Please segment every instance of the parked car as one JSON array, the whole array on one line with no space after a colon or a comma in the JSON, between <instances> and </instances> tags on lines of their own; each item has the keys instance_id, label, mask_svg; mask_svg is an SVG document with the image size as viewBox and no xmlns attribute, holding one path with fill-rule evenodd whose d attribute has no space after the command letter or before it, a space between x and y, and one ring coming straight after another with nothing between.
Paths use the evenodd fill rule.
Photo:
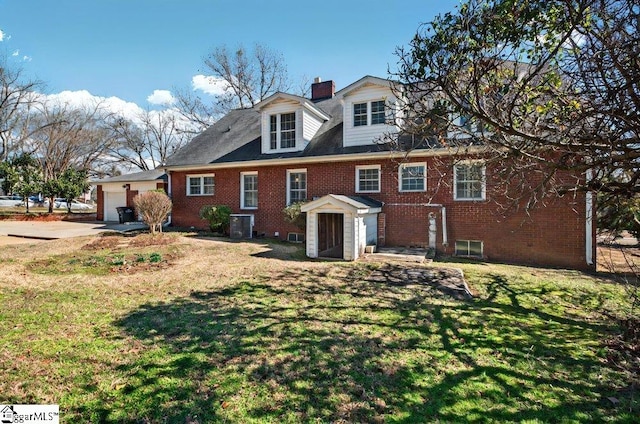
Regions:
<instances>
[{"instance_id":1,"label":"parked car","mask_svg":"<svg viewBox=\"0 0 640 424\"><path fill-rule=\"evenodd\" d=\"M71 200L70 207L71 210L90 210L94 207L85 203L80 202L76 200ZM61 209L67 209L68 207L67 203L67 199L61 198L54 198L54 208ZM49 203L49 199L45 199L44 204L45 207L48 207Z\"/></svg>"},{"instance_id":2,"label":"parked car","mask_svg":"<svg viewBox=\"0 0 640 424\"><path fill-rule=\"evenodd\" d=\"M13 195L9 195L7 196L0 196L0 207L14 207L19 206L21 205L23 201L21 196Z\"/></svg>"}]
</instances>

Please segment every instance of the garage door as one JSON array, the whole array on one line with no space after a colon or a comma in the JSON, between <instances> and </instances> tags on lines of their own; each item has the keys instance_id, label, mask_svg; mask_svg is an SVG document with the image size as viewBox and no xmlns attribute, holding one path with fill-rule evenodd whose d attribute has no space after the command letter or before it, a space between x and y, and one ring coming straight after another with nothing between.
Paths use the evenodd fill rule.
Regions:
<instances>
[{"instance_id":1,"label":"garage door","mask_svg":"<svg viewBox=\"0 0 640 424\"><path fill-rule=\"evenodd\" d=\"M104 192L104 221L119 221L118 214L116 208L119 207L126 206L126 192Z\"/></svg>"}]
</instances>

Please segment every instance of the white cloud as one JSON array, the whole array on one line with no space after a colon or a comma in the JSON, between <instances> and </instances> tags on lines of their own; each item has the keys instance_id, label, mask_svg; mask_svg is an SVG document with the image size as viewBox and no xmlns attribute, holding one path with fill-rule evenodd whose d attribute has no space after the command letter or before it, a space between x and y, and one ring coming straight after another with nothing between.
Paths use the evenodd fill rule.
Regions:
<instances>
[{"instance_id":1,"label":"white cloud","mask_svg":"<svg viewBox=\"0 0 640 424\"><path fill-rule=\"evenodd\" d=\"M22 60L26 62L30 62L32 61L32 57L25 55L24 55L22 59Z\"/></svg>"},{"instance_id":2,"label":"white cloud","mask_svg":"<svg viewBox=\"0 0 640 424\"><path fill-rule=\"evenodd\" d=\"M169 90L154 90L152 94L147 97L147 101L151 104L158 105L169 105L173 104L176 100L172 94Z\"/></svg>"},{"instance_id":3,"label":"white cloud","mask_svg":"<svg viewBox=\"0 0 640 424\"><path fill-rule=\"evenodd\" d=\"M192 77L192 85L194 90L200 90L210 95L215 96L223 95L228 88L228 84L225 80L211 76L207 76L199 74Z\"/></svg>"},{"instance_id":4,"label":"white cloud","mask_svg":"<svg viewBox=\"0 0 640 424\"><path fill-rule=\"evenodd\" d=\"M72 108L92 107L99 105L105 110L133 120L137 120L144 110L132 102L128 102L119 98L114 96L108 97L95 96L86 90L70 91L66 90L56 94L44 95L45 101L65 105Z\"/></svg>"},{"instance_id":5,"label":"white cloud","mask_svg":"<svg viewBox=\"0 0 640 424\"><path fill-rule=\"evenodd\" d=\"M13 57L15 57L19 56L20 52L20 50L15 50L12 54Z\"/></svg>"},{"instance_id":6,"label":"white cloud","mask_svg":"<svg viewBox=\"0 0 640 424\"><path fill-rule=\"evenodd\" d=\"M1 43L4 39L5 35L1 29L0 31L0 41Z\"/></svg>"},{"instance_id":7,"label":"white cloud","mask_svg":"<svg viewBox=\"0 0 640 424\"><path fill-rule=\"evenodd\" d=\"M85 90L80 90L76 91L63 91L59 93L47 95L42 95L43 101L63 105L71 108L94 107L98 105L104 110L118 115L130 120L138 125L142 125L144 115L147 114L155 121L162 118L170 118L176 121L181 128L188 128L193 131L193 124L188 120L174 108L146 111L135 103L126 101L115 96L109 97L96 96Z\"/></svg>"}]
</instances>

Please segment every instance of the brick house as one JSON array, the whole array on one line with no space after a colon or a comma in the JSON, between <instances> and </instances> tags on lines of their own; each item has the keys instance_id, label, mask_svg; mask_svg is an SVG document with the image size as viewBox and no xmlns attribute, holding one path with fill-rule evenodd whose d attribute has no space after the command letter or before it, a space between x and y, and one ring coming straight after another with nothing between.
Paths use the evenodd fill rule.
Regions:
<instances>
[{"instance_id":1,"label":"brick house","mask_svg":"<svg viewBox=\"0 0 640 424\"><path fill-rule=\"evenodd\" d=\"M427 147L413 150L407 155L377 141L384 134L398 133L398 128L388 124L402 118L402 109L388 80L367 76L336 92L333 81L314 82L311 99L284 93L274 94L250 109L233 110L172 156L164 168L169 177L168 188L173 201L172 222L175 226L207 228L207 223L197 216L203 205L227 204L247 225L253 235L304 240L308 257L336 257L354 261L364 252L366 245L431 247L444 254L477 257L488 260L584 269L594 268L595 230L591 215L592 199L589 193L563 198L544 208L535 209L531 214L519 213L500 215L492 198L490 182L494 168L479 154L462 158L441 147ZM306 232L284 221L282 211L285 206L296 201L307 201L302 207L307 219Z\"/></svg>"}]
</instances>

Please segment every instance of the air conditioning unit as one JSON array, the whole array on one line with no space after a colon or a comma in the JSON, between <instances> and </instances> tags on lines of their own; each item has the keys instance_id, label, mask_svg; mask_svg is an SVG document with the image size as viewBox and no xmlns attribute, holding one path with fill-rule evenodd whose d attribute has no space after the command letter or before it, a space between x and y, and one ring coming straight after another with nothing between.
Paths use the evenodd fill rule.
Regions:
<instances>
[{"instance_id":1,"label":"air conditioning unit","mask_svg":"<svg viewBox=\"0 0 640 424\"><path fill-rule=\"evenodd\" d=\"M254 222L254 215L248 214L230 214L230 238L235 239L248 239L252 238Z\"/></svg>"}]
</instances>

